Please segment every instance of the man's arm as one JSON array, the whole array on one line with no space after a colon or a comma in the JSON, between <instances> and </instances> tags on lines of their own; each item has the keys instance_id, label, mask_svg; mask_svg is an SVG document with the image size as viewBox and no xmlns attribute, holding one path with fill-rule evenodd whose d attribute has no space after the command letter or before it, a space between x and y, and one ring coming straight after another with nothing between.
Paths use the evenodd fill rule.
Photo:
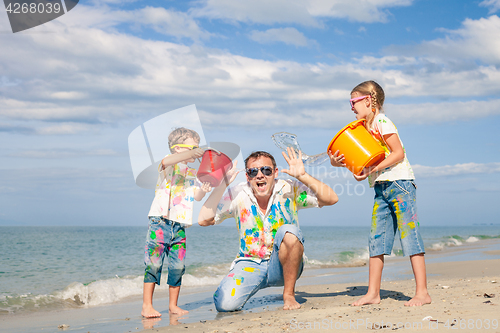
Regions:
<instances>
[{"instance_id":1,"label":"man's arm","mask_svg":"<svg viewBox=\"0 0 500 333\"><path fill-rule=\"evenodd\" d=\"M233 182L239 172L237 170L236 172L237 160L233 165L232 169L227 172L222 183L218 187L214 188L212 192L205 202L201 209L199 214L198 221L199 225L204 226L209 226L215 224L215 217L218 205L225 191L229 184Z\"/></svg>"},{"instance_id":2,"label":"man's arm","mask_svg":"<svg viewBox=\"0 0 500 333\"><path fill-rule=\"evenodd\" d=\"M338 196L331 187L324 183L316 179L310 175L306 173L304 165L302 159L302 154L300 150L298 158L293 149L287 148L288 156L285 152L281 152L289 165L289 169L282 170L282 172L286 173L293 177L297 179L310 189L316 196L320 207L332 205L338 202Z\"/></svg>"}]
</instances>

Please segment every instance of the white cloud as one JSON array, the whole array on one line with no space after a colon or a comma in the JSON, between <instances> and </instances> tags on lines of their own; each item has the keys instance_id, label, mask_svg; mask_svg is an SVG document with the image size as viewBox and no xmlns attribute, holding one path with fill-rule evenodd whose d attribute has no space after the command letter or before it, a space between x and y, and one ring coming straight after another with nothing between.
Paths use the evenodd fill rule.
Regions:
<instances>
[{"instance_id":1,"label":"white cloud","mask_svg":"<svg viewBox=\"0 0 500 333\"><path fill-rule=\"evenodd\" d=\"M389 104L385 106L389 117L397 123L412 123L417 124L440 123L456 121L461 121L478 118L482 118L496 116L500 115L500 110L498 106L500 99L488 101L476 101L474 100L465 102L459 101L454 102L432 103L411 104L401 105L394 105Z\"/></svg>"},{"instance_id":2,"label":"white cloud","mask_svg":"<svg viewBox=\"0 0 500 333\"><path fill-rule=\"evenodd\" d=\"M500 165L499 161L494 163L481 164L475 163L467 163L461 164L440 166L434 167L418 165L412 165L416 176L424 178L433 177L453 176L475 174L483 174L500 173Z\"/></svg>"},{"instance_id":3,"label":"white cloud","mask_svg":"<svg viewBox=\"0 0 500 333\"><path fill-rule=\"evenodd\" d=\"M477 20L469 19L465 19L462 24L462 27L456 30L449 30L441 29L446 35L446 37L424 42L415 47L405 46L391 46L386 49L386 53L396 53L406 55L410 57L425 57L431 63L438 63L450 65L460 65L459 61L474 61L479 60L487 64L500 66L500 40L498 37L500 34L500 17L493 15L487 18L481 18ZM470 63L463 64L470 67Z\"/></svg>"},{"instance_id":4,"label":"white cloud","mask_svg":"<svg viewBox=\"0 0 500 333\"><path fill-rule=\"evenodd\" d=\"M481 6L489 8L489 13L491 14L497 12L499 9L500 11L500 0L485 0L478 4Z\"/></svg>"},{"instance_id":5,"label":"white cloud","mask_svg":"<svg viewBox=\"0 0 500 333\"><path fill-rule=\"evenodd\" d=\"M211 34L200 27L195 20L186 13L167 9L159 7L153 7L149 6L134 10L116 10L105 5L93 7L82 5L78 5L78 10L75 10L59 18L58 21L68 27L91 28L105 29L112 31L120 24L129 24L136 30L145 27L149 27L162 34L172 36L178 38L188 38L193 40L197 40L209 38Z\"/></svg>"},{"instance_id":6,"label":"white cloud","mask_svg":"<svg viewBox=\"0 0 500 333\"><path fill-rule=\"evenodd\" d=\"M50 134L55 133L76 133L96 130L103 124L117 123L131 117L155 115L184 106L194 101L203 113L203 120L214 126L241 126L243 119L256 126L253 115L258 114L267 126L286 124L290 126L337 127L352 119L352 114L347 108L349 89L367 78L374 78L382 84L388 95L386 108L389 114L397 123L449 121L498 115L497 100L490 97L500 95L500 68L490 64L451 69L447 57L437 57L397 54L401 51L382 57L365 57L334 65L277 60L273 61L254 59L196 45L188 46L162 41L147 40L115 31L110 26L100 29L96 27L106 23L105 17L109 14L107 8L93 8L95 21L85 23L83 19L74 20L69 26L63 19L48 23L44 28L56 32L52 34L0 35L0 44L8 46L0 55L0 63L9 65L0 68L2 94L0 98L0 131L9 132ZM419 97L419 103L391 104L395 99ZM469 39L480 30L470 28ZM482 21L472 22L466 27L474 27ZM489 25L499 18L483 21ZM436 98L447 101L435 103Z\"/></svg>"},{"instance_id":7,"label":"white cloud","mask_svg":"<svg viewBox=\"0 0 500 333\"><path fill-rule=\"evenodd\" d=\"M55 149L47 150L40 149L36 150L27 150L19 151L11 153L6 156L13 157L17 157L33 159L50 159L73 158L78 158L82 157L85 158L89 156L114 156L118 155L116 152L110 149L84 150L66 149Z\"/></svg>"},{"instance_id":8,"label":"white cloud","mask_svg":"<svg viewBox=\"0 0 500 333\"><path fill-rule=\"evenodd\" d=\"M249 23L270 24L278 23L282 24L293 23L309 26L321 27L323 24L320 19L327 18L338 18L361 22L386 22L390 13L387 12L387 8L404 6L408 6L412 4L413 0L298 0L294 1L280 0L269 1L263 0L246 1L238 0L204 0L201 7L191 10L194 16Z\"/></svg>"},{"instance_id":9,"label":"white cloud","mask_svg":"<svg viewBox=\"0 0 500 333\"><path fill-rule=\"evenodd\" d=\"M265 31L261 31L253 30L250 34L250 39L263 44L271 43L280 42L284 43L288 45L303 46L307 46L309 42L307 38L300 32L294 28L287 27L285 28L269 29Z\"/></svg>"}]
</instances>

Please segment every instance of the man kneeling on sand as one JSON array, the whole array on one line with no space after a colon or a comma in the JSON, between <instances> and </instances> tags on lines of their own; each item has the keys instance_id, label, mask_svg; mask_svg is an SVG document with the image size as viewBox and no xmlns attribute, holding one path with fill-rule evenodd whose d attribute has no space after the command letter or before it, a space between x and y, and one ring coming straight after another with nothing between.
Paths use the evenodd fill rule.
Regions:
<instances>
[{"instance_id":1,"label":"man kneeling on sand","mask_svg":"<svg viewBox=\"0 0 500 333\"><path fill-rule=\"evenodd\" d=\"M215 188L200 211L199 224L203 226L217 224L230 217L235 218L240 236L240 249L228 275L223 279L214 295L215 306L218 311L232 311L241 310L245 304L258 290L272 286L284 286L283 294L284 310L300 309L300 305L295 298L295 284L303 269L304 239L298 225L297 211L303 208L329 206L336 203L339 199L332 188L306 173L301 155L289 148L283 155L289 166L283 172L297 179L276 179L278 171L274 157L269 153L261 151L253 152L245 161L246 175L247 181L234 187L222 198L226 188L236 177L236 165L227 174L227 181Z\"/></svg>"}]
</instances>

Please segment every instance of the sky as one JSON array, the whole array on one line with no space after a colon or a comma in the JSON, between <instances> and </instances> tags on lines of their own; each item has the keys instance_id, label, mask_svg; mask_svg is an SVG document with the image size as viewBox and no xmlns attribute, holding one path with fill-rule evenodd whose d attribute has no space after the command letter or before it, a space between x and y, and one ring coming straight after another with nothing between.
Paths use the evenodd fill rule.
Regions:
<instances>
[{"instance_id":1,"label":"sky","mask_svg":"<svg viewBox=\"0 0 500 333\"><path fill-rule=\"evenodd\" d=\"M266 150L276 156L280 170L287 165L270 135L284 131L296 134L302 150L310 155L324 152L333 136L356 117L349 107L350 89L365 80L375 80L386 90L385 113L396 125L416 177L420 226L446 225L499 224L500 152L498 124L500 120L500 0L286 0L263 1L209 0L187 1L83 0L71 11L53 21L22 32L12 33L4 6L0 10L0 225L31 226L145 226L154 190L141 188L134 182L127 137L146 121L186 106L195 105L206 142L230 142L239 145L243 157L256 150ZM307 171L332 186L341 198L335 206L300 211L300 225L369 226L374 193L366 181L358 184L348 171L325 164ZM224 225L234 225L234 220L227 220Z\"/></svg>"}]
</instances>

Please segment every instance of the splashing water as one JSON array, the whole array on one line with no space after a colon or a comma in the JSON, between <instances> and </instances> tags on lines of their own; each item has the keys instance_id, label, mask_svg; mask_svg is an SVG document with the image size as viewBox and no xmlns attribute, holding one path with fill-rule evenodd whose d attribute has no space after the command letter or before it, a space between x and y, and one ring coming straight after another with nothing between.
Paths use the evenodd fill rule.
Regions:
<instances>
[{"instance_id":1,"label":"splashing water","mask_svg":"<svg viewBox=\"0 0 500 333\"><path fill-rule=\"evenodd\" d=\"M280 132L272 135L272 138L278 148L282 149L284 152L288 147L292 148L298 155L298 151L302 151L302 160L305 165L314 166L318 166L329 160L329 155L325 152L320 154L312 155L308 155L304 153L301 149L297 140L297 135L286 132Z\"/></svg>"}]
</instances>

